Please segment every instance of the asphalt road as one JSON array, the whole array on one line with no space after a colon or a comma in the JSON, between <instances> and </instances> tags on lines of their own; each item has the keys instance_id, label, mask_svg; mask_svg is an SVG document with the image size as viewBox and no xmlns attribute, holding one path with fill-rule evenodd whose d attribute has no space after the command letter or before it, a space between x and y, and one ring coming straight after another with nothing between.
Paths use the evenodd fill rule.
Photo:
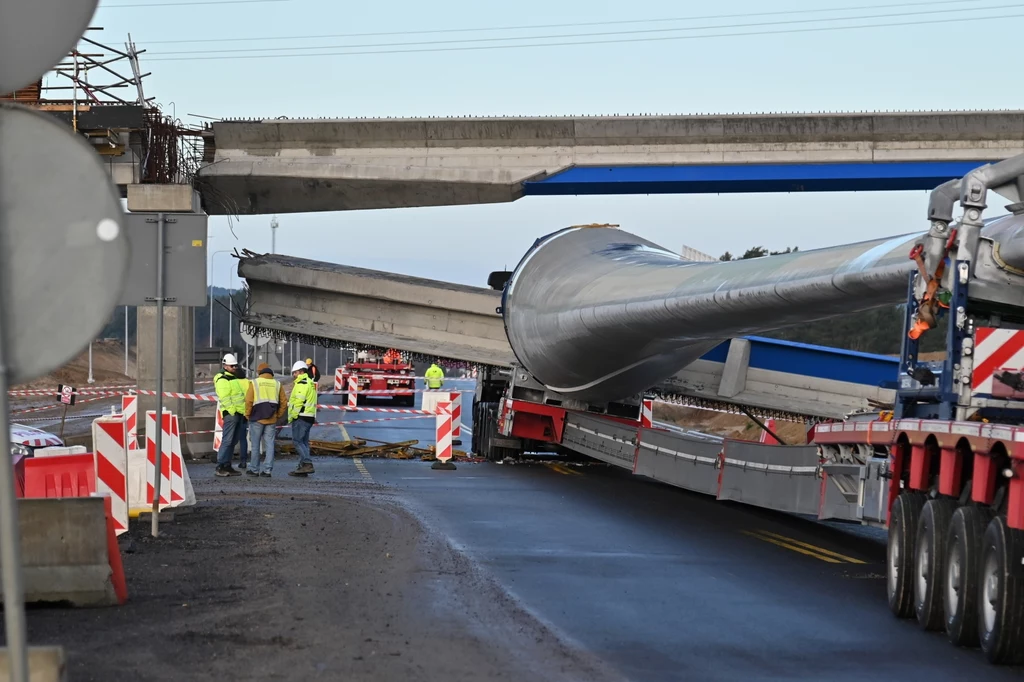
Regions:
<instances>
[{"instance_id":1,"label":"asphalt road","mask_svg":"<svg viewBox=\"0 0 1024 682\"><path fill-rule=\"evenodd\" d=\"M979 651L953 648L941 634L922 632L914 622L894 619L885 604L885 531L826 524L722 502L643 479L604 465L576 467L547 461L521 465L461 464L456 472L435 471L417 461L319 459L316 479L373 481L393 489L396 499L496 579L525 609L575 645L599 657L630 680L902 679L960 680L978 677L987 680L1020 679L1021 671L987 665ZM425 420L346 427L350 434L385 440L430 439L432 425Z\"/></svg>"}]
</instances>

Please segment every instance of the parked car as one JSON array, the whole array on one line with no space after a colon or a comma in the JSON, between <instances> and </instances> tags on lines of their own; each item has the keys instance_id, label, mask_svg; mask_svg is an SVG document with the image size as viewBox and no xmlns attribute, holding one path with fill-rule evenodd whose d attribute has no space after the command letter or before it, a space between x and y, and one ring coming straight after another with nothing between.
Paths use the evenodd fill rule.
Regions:
<instances>
[{"instance_id":1,"label":"parked car","mask_svg":"<svg viewBox=\"0 0 1024 682\"><path fill-rule=\"evenodd\" d=\"M15 423L10 426L11 457L20 455L27 457L32 457L36 449L46 447L61 447L65 444L59 437L51 433L28 426Z\"/></svg>"}]
</instances>

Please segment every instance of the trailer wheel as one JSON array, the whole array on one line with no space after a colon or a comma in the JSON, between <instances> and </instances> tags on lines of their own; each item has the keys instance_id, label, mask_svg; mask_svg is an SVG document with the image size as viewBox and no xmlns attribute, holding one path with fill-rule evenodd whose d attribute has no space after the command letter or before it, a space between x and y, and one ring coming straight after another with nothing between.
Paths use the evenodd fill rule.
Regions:
<instances>
[{"instance_id":1,"label":"trailer wheel","mask_svg":"<svg viewBox=\"0 0 1024 682\"><path fill-rule=\"evenodd\" d=\"M978 645L978 613L979 575L981 563L982 540L987 526L993 516L985 507L965 506L956 510L952 517L947 545L947 552L944 606L947 635L951 643L958 646L971 647Z\"/></svg>"},{"instance_id":2,"label":"trailer wheel","mask_svg":"<svg viewBox=\"0 0 1024 682\"><path fill-rule=\"evenodd\" d=\"M915 492L904 492L899 495L893 505L888 533L887 560L887 592L890 609L898 618L909 618L915 615L914 600L914 575L915 543L918 520L925 501L925 495Z\"/></svg>"},{"instance_id":3,"label":"trailer wheel","mask_svg":"<svg viewBox=\"0 0 1024 682\"><path fill-rule=\"evenodd\" d=\"M914 610L919 624L926 630L942 630L945 622L943 607L946 578L947 543L952 516L956 506L956 501L940 498L927 501L922 509L917 526L914 557Z\"/></svg>"},{"instance_id":4,"label":"trailer wheel","mask_svg":"<svg viewBox=\"0 0 1024 682\"><path fill-rule=\"evenodd\" d=\"M979 637L981 647L990 663L1015 664L1024 662L1024 579L1021 562L1024 557L1024 532L1009 528L1004 517L996 517L989 524L983 537L979 581Z\"/></svg>"}]
</instances>

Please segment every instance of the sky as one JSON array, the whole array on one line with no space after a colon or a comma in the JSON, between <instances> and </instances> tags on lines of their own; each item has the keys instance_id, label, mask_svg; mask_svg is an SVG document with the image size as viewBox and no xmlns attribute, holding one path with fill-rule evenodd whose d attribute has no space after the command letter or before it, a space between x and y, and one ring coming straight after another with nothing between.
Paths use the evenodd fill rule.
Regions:
<instances>
[{"instance_id":1,"label":"sky","mask_svg":"<svg viewBox=\"0 0 1024 682\"><path fill-rule=\"evenodd\" d=\"M995 109L1022 109L1016 89L999 74L1014 74L1015 50L1024 22L1024 2L992 0L916 3L869 0L721 0L717 3L657 0L599 3L592 0L519 0L515 3L451 0L356 3L321 0L167 6L184 0L103 0L92 25L105 29L89 36L121 47L129 33L140 50L147 96L154 96L165 112L195 126L210 118L580 115ZM482 286L490 271L513 267L537 237L575 223L612 223L676 251L684 244L716 256L754 246L816 248L926 229L926 192L883 192L579 197L528 197L509 204L278 215L277 253ZM437 50L438 41L633 31L645 32L552 40L573 42L679 36L679 27L734 26L687 34L748 33L879 23L911 24L847 30L531 48L295 57L243 58L274 47L325 46L314 54L354 45L394 45L353 51ZM226 287L233 279L232 259L215 251L245 248L269 253L271 216L210 219L212 284ZM448 32L310 39L316 35L401 33L413 31ZM480 29L553 24L572 26L495 31ZM869 9L807 14L807 10L873 6ZM846 16L868 19L811 23L807 20ZM996 17L985 21L949 22L970 17ZM724 18L678 21L664 20L711 16ZM637 22L583 26L586 22Z\"/></svg>"}]
</instances>

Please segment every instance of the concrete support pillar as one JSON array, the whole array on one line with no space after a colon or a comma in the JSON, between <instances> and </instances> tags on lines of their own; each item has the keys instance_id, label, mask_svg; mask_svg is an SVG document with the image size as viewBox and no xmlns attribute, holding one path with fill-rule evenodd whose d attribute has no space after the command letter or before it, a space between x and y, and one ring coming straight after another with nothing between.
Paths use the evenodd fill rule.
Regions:
<instances>
[{"instance_id":1,"label":"concrete support pillar","mask_svg":"<svg viewBox=\"0 0 1024 682\"><path fill-rule=\"evenodd\" d=\"M169 307L164 308L164 392L194 393L194 321L192 307ZM157 369L156 348L156 308L151 306L138 308L137 328L138 352L138 385L140 389L155 390ZM192 416L194 412L193 401L165 398L164 407L181 416ZM144 410L155 410L155 396L141 396L139 403L139 429L144 430Z\"/></svg>"}]
</instances>

